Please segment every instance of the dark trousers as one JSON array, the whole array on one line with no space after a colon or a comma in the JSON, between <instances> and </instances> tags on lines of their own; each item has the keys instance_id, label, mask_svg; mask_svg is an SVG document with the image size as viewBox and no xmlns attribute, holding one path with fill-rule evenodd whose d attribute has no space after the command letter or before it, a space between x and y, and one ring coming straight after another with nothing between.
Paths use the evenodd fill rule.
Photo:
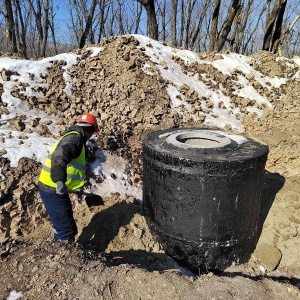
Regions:
<instances>
[{"instance_id":1,"label":"dark trousers","mask_svg":"<svg viewBox=\"0 0 300 300\"><path fill-rule=\"evenodd\" d=\"M77 226L73 216L72 205L68 194L64 199L57 197L56 193L51 192L47 192L39 188L39 192L43 203L50 218L54 232L54 239L59 240L65 242L74 242L77 231Z\"/></svg>"}]
</instances>

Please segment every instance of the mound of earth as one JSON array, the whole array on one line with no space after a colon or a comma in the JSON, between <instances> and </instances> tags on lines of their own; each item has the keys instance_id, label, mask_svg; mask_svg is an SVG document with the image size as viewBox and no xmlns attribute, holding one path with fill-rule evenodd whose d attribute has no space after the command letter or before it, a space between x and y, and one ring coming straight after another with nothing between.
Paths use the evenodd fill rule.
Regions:
<instances>
[{"instance_id":1,"label":"mound of earth","mask_svg":"<svg viewBox=\"0 0 300 300\"><path fill-rule=\"evenodd\" d=\"M238 69L226 76L208 64L185 65L184 61L173 58L187 72L206 74L202 79L214 89L221 88L213 82L222 83L223 92L231 96L234 106L241 108L240 116L247 135L268 144L270 151L267 162L261 209L260 224L261 235L255 251L247 264L233 266L219 273L206 272L192 275L178 266L174 260L166 254L149 229L143 215L141 202L131 196L116 193L101 199L87 196L80 198L72 196L74 212L79 231L76 245L54 243L49 220L37 192L37 179L42 164L28 158L22 158L17 167L11 167L8 158L0 157L1 180L0 203L0 249L1 269L0 298L7 299L8 295L25 299L200 299L300 299L300 271L300 175L300 145L299 66L288 60L260 51L251 57L251 65L264 76L277 76L287 78L286 84L270 91L264 88L249 75L245 77L260 94L268 97L274 108L261 107L264 112L262 116L248 112L242 107L256 105L248 99L236 96L232 93L237 74L244 76ZM68 69L73 88L71 102L65 92L66 84L63 76L65 61L54 61L46 74L37 79L33 88L34 96L28 96L23 93L28 84L16 80L17 74L13 74L8 70L2 70L2 79L16 82L10 94L28 102L30 107L50 114L57 114L61 132L70 124L75 123L79 115L88 110L93 113L101 120L103 131L96 141L100 148L128 160L132 167L128 175L129 184L142 188L142 140L151 131L173 127L204 127L205 115L211 112L211 103L207 100L207 111L199 111L198 105L201 97L187 86L182 86L180 90L194 107L193 113L197 119L183 107L181 113L172 111L166 88L169 82L161 76L158 66L152 62L135 38L123 36L106 40L97 46L104 47L100 55L93 55L90 48L78 50L78 63ZM25 133L36 131L41 135L54 137L50 124L38 118L27 118L24 114L9 121L12 127ZM202 53L201 58L208 61L223 59L218 53ZM0 114L8 113L5 103L1 100ZM151 67L151 75L143 71L145 64ZM0 83L0 95L4 91ZM234 132L229 125L228 132Z\"/></svg>"}]
</instances>

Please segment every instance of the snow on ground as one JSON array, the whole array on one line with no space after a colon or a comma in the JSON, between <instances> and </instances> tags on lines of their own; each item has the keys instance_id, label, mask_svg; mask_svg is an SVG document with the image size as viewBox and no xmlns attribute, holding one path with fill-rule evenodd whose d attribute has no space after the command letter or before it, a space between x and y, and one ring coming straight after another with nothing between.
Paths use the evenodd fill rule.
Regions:
<instances>
[{"instance_id":1,"label":"snow on ground","mask_svg":"<svg viewBox=\"0 0 300 300\"><path fill-rule=\"evenodd\" d=\"M157 64L163 78L171 82L167 90L171 100L171 106L174 110L179 111L179 107L183 105L190 111L191 109L190 105L183 100L178 100L186 98L179 92L180 88L184 83L192 89L196 91L199 95L203 96L213 102L214 106L211 113L206 114L206 118L204 124L210 126L223 127L227 124L231 124L232 128L243 133L243 128L240 120L235 117L241 111L237 108L232 108L230 104L230 98L223 94L221 90L212 90L203 82L198 80L198 77L192 74L185 73L172 57L176 56L185 61L187 65L196 64L210 64L224 74L230 74L234 69L238 69L247 74L253 74L255 80L259 82L262 86L268 88L280 86L286 82L286 78L274 78L263 76L249 64L249 58L245 56L233 53L227 54L222 54L222 59L211 62L202 59L193 51L175 49L168 46L164 46L159 42L140 35L134 36L140 41L140 47L145 48L146 55L150 57L153 62ZM263 103L271 109L272 105L267 98L259 94L249 83L244 76L238 76L238 80L235 84L239 84L245 88L238 89L234 92L237 96L246 97L251 100L256 101L259 105ZM256 112L259 116L262 115L262 111L253 107L248 109L251 112ZM221 100L227 109L222 109L218 108L218 104ZM203 101L200 106L205 107L205 101ZM266 85L268 81L271 85Z\"/></svg>"},{"instance_id":2,"label":"snow on ground","mask_svg":"<svg viewBox=\"0 0 300 300\"><path fill-rule=\"evenodd\" d=\"M200 63L211 64L224 74L228 74L237 68L241 70L246 74L254 74L255 79L265 87L267 80L273 88L285 83L286 78L268 78L264 77L250 66L248 57L235 54L222 54L223 59L211 62L202 60L196 53L186 50L175 49L140 35L134 35L140 42L139 47L144 47L146 53L157 65L162 77L171 82L167 88L171 101L172 109L179 111L179 107L183 105L190 111L190 105L185 101L184 97L180 92L180 88L184 83L201 95L209 99L215 104L212 112L206 116L205 125L221 127L229 123L233 129L243 132L242 122L235 117L240 109L231 107L229 97L224 95L220 90L212 90L195 75L183 72L182 68L171 57L178 56L187 64ZM0 149L8 152L2 156L9 158L13 167L17 166L20 157L27 157L43 162L51 145L56 141L51 138L40 137L37 133L26 133L27 139L22 139L23 143L19 144L22 133L10 129L7 120L16 116L25 115L36 118L37 112L29 108L26 102L12 96L10 90L21 82L29 84L24 93L29 96L34 94L31 88L37 83L41 84L41 76L45 75L49 66L55 61L65 60L67 65L63 66L66 85L65 91L67 95L71 95L72 86L70 77L67 72L68 68L80 61L80 55L71 54L62 54L37 61L29 60L17 60L9 58L0 58L0 72L4 69L15 72L10 81L4 81L0 75L0 82L3 86L2 101L7 104L8 114L2 114L0 120L0 134L5 142L0 144ZM112 192L126 193L141 199L141 191L129 185L126 181L126 172L127 162L101 151L97 160L92 165L95 174L102 175L106 178L102 184L100 189L93 192L106 195ZM248 83L242 75L236 81L244 87L236 91L236 95L252 99L271 108L272 105L267 98L260 95ZM38 112L43 121L54 119L59 116L51 116ZM103 51L103 47L92 47L92 57ZM217 104L222 100L227 109L219 109ZM107 175L113 172L117 176L117 180L113 180ZM58 128L51 124L50 128L54 133L58 132ZM256 108L255 111L259 114L263 113ZM299 58L293 61L300 64ZM146 64L143 71L148 72ZM162 68L162 62L168 66Z\"/></svg>"}]
</instances>

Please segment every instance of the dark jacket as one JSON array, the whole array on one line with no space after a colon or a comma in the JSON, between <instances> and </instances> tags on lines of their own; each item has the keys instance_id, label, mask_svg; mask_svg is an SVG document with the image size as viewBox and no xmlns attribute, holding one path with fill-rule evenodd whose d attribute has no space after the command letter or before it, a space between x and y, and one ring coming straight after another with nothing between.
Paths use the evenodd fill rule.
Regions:
<instances>
[{"instance_id":1,"label":"dark jacket","mask_svg":"<svg viewBox=\"0 0 300 300\"><path fill-rule=\"evenodd\" d=\"M54 151L51 156L51 178L53 182L61 181L65 182L67 180L67 176L66 169L68 164L74 159L80 155L83 146L85 146L87 139L82 128L77 125L72 125L68 129L63 135L71 131L76 131L80 134L71 134L64 137L61 140ZM49 190L54 191L54 189L43 184L40 181L38 186L44 190L49 191Z\"/></svg>"}]
</instances>

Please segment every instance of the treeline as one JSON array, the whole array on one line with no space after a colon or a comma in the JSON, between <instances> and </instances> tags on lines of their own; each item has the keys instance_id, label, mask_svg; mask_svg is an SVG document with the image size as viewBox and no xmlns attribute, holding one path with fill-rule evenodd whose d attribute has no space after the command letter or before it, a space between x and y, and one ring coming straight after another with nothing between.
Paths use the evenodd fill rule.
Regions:
<instances>
[{"instance_id":1,"label":"treeline","mask_svg":"<svg viewBox=\"0 0 300 300\"><path fill-rule=\"evenodd\" d=\"M226 50L246 55L262 50L268 51L289 57L300 54L300 41L300 0L156 0L62 0L58 2L54 0L0 0L0 51L4 52L17 53L25 59L44 57L53 55L100 42L105 37L116 36L126 34L143 34L157 40L164 41L175 47L187 49L198 52L215 51L219 52Z\"/></svg>"}]
</instances>

